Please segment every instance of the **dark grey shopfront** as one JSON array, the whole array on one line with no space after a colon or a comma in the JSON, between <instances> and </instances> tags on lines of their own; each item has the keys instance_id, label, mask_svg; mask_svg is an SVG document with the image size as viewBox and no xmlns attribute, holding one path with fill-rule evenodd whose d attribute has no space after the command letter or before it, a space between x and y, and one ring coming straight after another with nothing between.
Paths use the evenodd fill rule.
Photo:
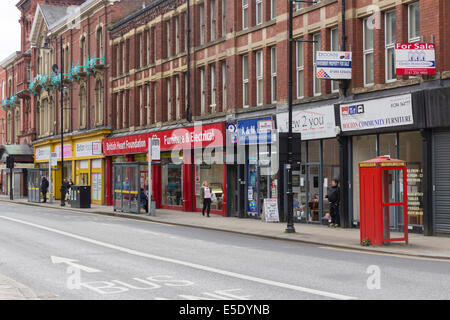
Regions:
<instances>
[{"instance_id":1,"label":"dark grey shopfront","mask_svg":"<svg viewBox=\"0 0 450 320\"><path fill-rule=\"evenodd\" d=\"M432 174L432 178L429 183L430 197L432 200L430 207L433 213L430 220L430 234L441 235L450 235L450 83L445 87L425 91L424 96L427 107L426 110L427 130L426 134L431 146L427 149L428 157L432 163L431 168Z\"/></svg>"}]
</instances>

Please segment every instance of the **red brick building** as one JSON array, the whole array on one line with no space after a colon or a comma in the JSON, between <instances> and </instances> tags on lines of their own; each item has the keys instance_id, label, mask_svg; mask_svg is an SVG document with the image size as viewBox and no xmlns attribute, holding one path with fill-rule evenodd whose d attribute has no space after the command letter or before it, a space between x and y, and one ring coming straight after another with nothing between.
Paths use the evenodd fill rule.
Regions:
<instances>
[{"instance_id":1,"label":"red brick building","mask_svg":"<svg viewBox=\"0 0 450 320\"><path fill-rule=\"evenodd\" d=\"M450 33L443 20L450 12L450 4L444 0L383 1L321 0L314 4L295 4L293 23L294 49L292 62L294 111L300 118L294 120L300 123L305 115L318 114L332 117L332 124L325 135L302 139L303 161L293 177L300 182L295 191L295 214L299 221L320 223L328 218L329 206L325 198L328 181L338 176L342 182L341 217L343 226L359 225L359 183L357 162L385 154L391 154L410 162L410 209L409 224L420 232L433 233L446 232L445 203L431 205L432 171L443 164L434 162L431 147L448 148L443 141L450 123L445 115L448 103L444 97L448 94L450 64L449 53ZM221 1L217 0L190 1L191 82L187 84L187 1L166 0L154 2L115 24L110 30L112 67L111 108L114 129L112 137L133 140L149 133L190 126L186 121L187 95L189 89L194 120L206 124L227 122L243 128L245 121L271 117L279 130L287 130L283 124L287 111L289 74L288 45L288 1L266 0ZM259 176L257 166L248 162L243 166L227 165L216 172L217 182L223 186L223 204L228 215L251 216L259 217L262 213L262 199L283 193L283 173L268 178ZM395 69L395 43L435 43L436 74L428 76L397 76ZM385 108L391 100L410 105L406 113L392 110L392 119L408 119L403 125L374 126L359 130L347 130L341 111L355 104L368 110ZM347 81L321 80L316 78L316 55L317 51L346 51L352 53L352 79ZM175 185L183 185L183 198L169 193L158 195L157 202L164 206L164 197L181 199L174 206L189 211L194 210L197 187L188 187L193 183L181 178ZM182 167L173 171L175 176L197 178L195 169ZM139 162L142 156L126 154L122 160L118 151L117 161ZM255 173L257 177L254 186L247 180L245 185L236 183L238 177L244 180ZM250 199L249 188L263 190ZM161 188L171 183L161 181ZM186 194L186 188L196 190ZM280 198L281 213L284 204Z\"/></svg>"},{"instance_id":2,"label":"red brick building","mask_svg":"<svg viewBox=\"0 0 450 320\"><path fill-rule=\"evenodd\" d=\"M106 28L124 16L140 8L142 3L129 0L115 2L91 0L43 1L21 1L17 6L22 10L22 46L26 53L26 60L16 62L20 65L20 76L23 92L24 116L22 117L23 129L22 138L32 136L36 167L42 170L41 175L47 175L50 155L54 151L58 156L58 170L52 173L54 182L53 191L56 198L60 197L61 175L64 171L64 178L73 180L75 184L92 186L92 198L94 203L104 203L104 170L105 164L101 151L95 149L111 131L111 117L107 107L109 103L109 80L108 68L110 61L108 48L109 36ZM61 100L61 70L64 74L64 92ZM61 129L64 134L64 147L61 147ZM64 153L64 167L61 171L61 157ZM32 116L26 116L29 109Z\"/></svg>"}]
</instances>

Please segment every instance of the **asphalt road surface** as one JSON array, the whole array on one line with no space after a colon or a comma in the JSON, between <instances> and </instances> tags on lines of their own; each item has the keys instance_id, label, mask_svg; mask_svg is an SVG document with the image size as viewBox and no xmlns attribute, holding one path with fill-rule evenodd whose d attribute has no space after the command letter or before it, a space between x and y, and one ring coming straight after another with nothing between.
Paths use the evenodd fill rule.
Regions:
<instances>
[{"instance_id":1,"label":"asphalt road surface","mask_svg":"<svg viewBox=\"0 0 450 320\"><path fill-rule=\"evenodd\" d=\"M117 299L168 300L269 300L366 299L450 299L450 263L431 259L405 258L335 249L192 228L179 227L112 217L5 203L0 203L0 273L28 286L42 299L101 300Z\"/></svg>"}]
</instances>

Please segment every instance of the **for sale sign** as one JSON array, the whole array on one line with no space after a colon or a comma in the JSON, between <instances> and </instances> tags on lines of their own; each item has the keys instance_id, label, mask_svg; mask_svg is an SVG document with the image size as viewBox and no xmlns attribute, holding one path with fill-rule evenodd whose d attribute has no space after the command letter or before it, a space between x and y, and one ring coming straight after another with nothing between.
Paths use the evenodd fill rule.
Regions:
<instances>
[{"instance_id":1,"label":"for sale sign","mask_svg":"<svg viewBox=\"0 0 450 320\"><path fill-rule=\"evenodd\" d=\"M395 47L396 61L396 75L432 75L436 74L435 48L435 44L429 43L396 43Z\"/></svg>"},{"instance_id":2,"label":"for sale sign","mask_svg":"<svg viewBox=\"0 0 450 320\"><path fill-rule=\"evenodd\" d=\"M352 79L352 52L328 51L318 51L316 56L317 66L317 70L316 75L318 79Z\"/></svg>"}]
</instances>

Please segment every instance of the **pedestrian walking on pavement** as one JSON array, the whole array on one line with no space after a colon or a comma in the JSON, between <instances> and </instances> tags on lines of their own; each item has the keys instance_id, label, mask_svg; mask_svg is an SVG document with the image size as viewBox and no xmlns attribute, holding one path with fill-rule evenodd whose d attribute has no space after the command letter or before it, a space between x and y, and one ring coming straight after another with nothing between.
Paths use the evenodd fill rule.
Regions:
<instances>
[{"instance_id":1,"label":"pedestrian walking on pavement","mask_svg":"<svg viewBox=\"0 0 450 320\"><path fill-rule=\"evenodd\" d=\"M329 226L332 227L339 227L340 223L339 207L340 201L340 192L339 183L338 179L332 179L331 182L330 188L328 189L327 196L330 206L330 214L331 218Z\"/></svg>"},{"instance_id":2,"label":"pedestrian walking on pavement","mask_svg":"<svg viewBox=\"0 0 450 320\"><path fill-rule=\"evenodd\" d=\"M143 206L145 213L149 213L148 206L149 208L149 203L147 194L146 193L143 188L141 188L140 195L140 203L142 208Z\"/></svg>"},{"instance_id":3,"label":"pedestrian walking on pavement","mask_svg":"<svg viewBox=\"0 0 450 320\"><path fill-rule=\"evenodd\" d=\"M207 217L210 217L211 197L211 189L207 181L204 181L201 190L201 199L203 203L202 215L204 216L205 214L205 209L207 212Z\"/></svg>"},{"instance_id":4,"label":"pedestrian walking on pavement","mask_svg":"<svg viewBox=\"0 0 450 320\"><path fill-rule=\"evenodd\" d=\"M49 186L49 183L45 176L44 178L43 176L41 186L40 188L43 195L43 203L46 203L48 190Z\"/></svg>"}]
</instances>

